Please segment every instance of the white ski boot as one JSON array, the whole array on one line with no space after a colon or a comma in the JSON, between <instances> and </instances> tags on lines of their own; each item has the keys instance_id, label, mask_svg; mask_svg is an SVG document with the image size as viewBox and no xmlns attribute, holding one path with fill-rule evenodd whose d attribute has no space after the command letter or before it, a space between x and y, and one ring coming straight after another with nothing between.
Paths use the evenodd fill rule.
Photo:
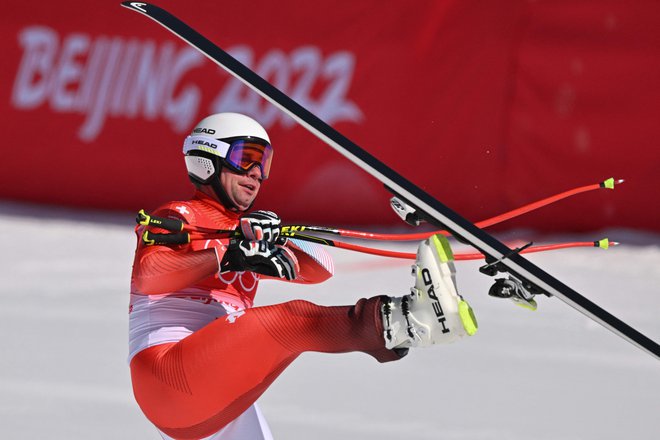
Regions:
<instances>
[{"instance_id":1,"label":"white ski boot","mask_svg":"<svg viewBox=\"0 0 660 440\"><path fill-rule=\"evenodd\" d=\"M381 312L383 318L386 347L390 349L397 348L421 347L452 342L467 335L474 335L477 330L477 323L471 308L456 291L455 270L452 251L446 238L441 235L434 235L419 244L416 261L412 268L412 273L416 278L415 284L409 295L384 301Z\"/></svg>"}]
</instances>

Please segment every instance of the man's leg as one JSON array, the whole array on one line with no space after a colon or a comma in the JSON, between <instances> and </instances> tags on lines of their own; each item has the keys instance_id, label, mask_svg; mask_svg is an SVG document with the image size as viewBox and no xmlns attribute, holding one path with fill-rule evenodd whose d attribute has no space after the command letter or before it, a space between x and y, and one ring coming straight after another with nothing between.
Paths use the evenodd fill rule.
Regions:
<instances>
[{"instance_id":1,"label":"man's leg","mask_svg":"<svg viewBox=\"0 0 660 440\"><path fill-rule=\"evenodd\" d=\"M255 403L236 419L231 422L219 431L203 439L204 440L274 440L270 429L257 404ZM159 432L163 440L176 440L160 431Z\"/></svg>"},{"instance_id":2,"label":"man's leg","mask_svg":"<svg viewBox=\"0 0 660 440\"><path fill-rule=\"evenodd\" d=\"M164 433L178 439L201 438L211 435L242 414L298 355L306 351L337 353L356 351L366 352L382 362L396 360L402 357L396 352L385 348L381 313L382 297L359 300L355 306L323 307L304 301L294 301L271 306L254 308L220 318L179 342L151 347L137 354L131 363L131 371L136 399L149 419Z\"/></svg>"},{"instance_id":3,"label":"man's leg","mask_svg":"<svg viewBox=\"0 0 660 440\"><path fill-rule=\"evenodd\" d=\"M272 306L254 308L220 318L176 344L166 344L146 349L134 357L131 366L135 396L146 415L160 430L177 439L198 439L213 434L241 415L298 355L306 351L337 353L360 351L370 354L382 363L399 359L409 348L451 342L476 332L476 321L470 307L457 292L454 277L453 255L445 238L435 236L421 243L414 268L415 284L411 294L400 298L377 297L360 300L355 306L323 307L304 301L293 301Z\"/></svg>"}]
</instances>

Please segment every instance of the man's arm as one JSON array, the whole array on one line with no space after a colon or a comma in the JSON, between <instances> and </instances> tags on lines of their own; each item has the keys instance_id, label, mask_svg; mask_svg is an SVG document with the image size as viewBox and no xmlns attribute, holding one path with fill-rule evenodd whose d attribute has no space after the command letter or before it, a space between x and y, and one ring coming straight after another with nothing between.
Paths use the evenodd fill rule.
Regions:
<instances>
[{"instance_id":1,"label":"man's arm","mask_svg":"<svg viewBox=\"0 0 660 440\"><path fill-rule=\"evenodd\" d=\"M282 241L281 233L281 220L278 215L271 211L260 210L244 215L240 221L240 229L244 237L251 240L265 240L272 243L287 243L283 246L293 253L294 257L297 261L297 276L291 281L299 283L320 283L330 278L334 272L334 266L331 256L319 245L293 239Z\"/></svg>"},{"instance_id":2,"label":"man's arm","mask_svg":"<svg viewBox=\"0 0 660 440\"><path fill-rule=\"evenodd\" d=\"M286 245L294 254L298 260L299 264L299 277L293 282L314 284L323 282L333 276L334 272L334 266L332 258L321 245L316 244L294 239L289 239Z\"/></svg>"},{"instance_id":3,"label":"man's arm","mask_svg":"<svg viewBox=\"0 0 660 440\"><path fill-rule=\"evenodd\" d=\"M218 272L219 260L215 248L191 252L178 252L173 249L163 246L145 247L138 249L134 263L132 280L135 293L148 295L153 294L159 294L176 291L190 286Z\"/></svg>"}]
</instances>

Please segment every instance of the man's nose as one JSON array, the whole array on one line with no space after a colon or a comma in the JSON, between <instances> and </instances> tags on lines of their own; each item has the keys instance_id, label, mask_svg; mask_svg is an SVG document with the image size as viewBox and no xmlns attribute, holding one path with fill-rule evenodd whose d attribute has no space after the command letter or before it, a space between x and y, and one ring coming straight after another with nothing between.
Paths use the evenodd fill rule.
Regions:
<instances>
[{"instance_id":1,"label":"man's nose","mask_svg":"<svg viewBox=\"0 0 660 440\"><path fill-rule=\"evenodd\" d=\"M261 169L259 166L255 165L248 172L248 177L258 180L262 180L262 176Z\"/></svg>"}]
</instances>

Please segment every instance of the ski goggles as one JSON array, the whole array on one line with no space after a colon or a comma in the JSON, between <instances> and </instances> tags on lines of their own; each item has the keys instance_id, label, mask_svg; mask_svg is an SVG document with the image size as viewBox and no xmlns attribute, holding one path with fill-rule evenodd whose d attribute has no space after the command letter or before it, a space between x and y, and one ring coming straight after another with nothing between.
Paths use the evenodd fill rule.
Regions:
<instances>
[{"instance_id":1,"label":"ski goggles","mask_svg":"<svg viewBox=\"0 0 660 440\"><path fill-rule=\"evenodd\" d=\"M272 146L267 142L263 140L254 138L242 138L218 140L209 136L199 135L193 135L187 137L184 142L183 152L187 155L192 151L202 151L215 156L222 158L227 166L234 171L242 174L246 173L255 166L260 167L262 179L267 179L269 175L273 154Z\"/></svg>"}]
</instances>

